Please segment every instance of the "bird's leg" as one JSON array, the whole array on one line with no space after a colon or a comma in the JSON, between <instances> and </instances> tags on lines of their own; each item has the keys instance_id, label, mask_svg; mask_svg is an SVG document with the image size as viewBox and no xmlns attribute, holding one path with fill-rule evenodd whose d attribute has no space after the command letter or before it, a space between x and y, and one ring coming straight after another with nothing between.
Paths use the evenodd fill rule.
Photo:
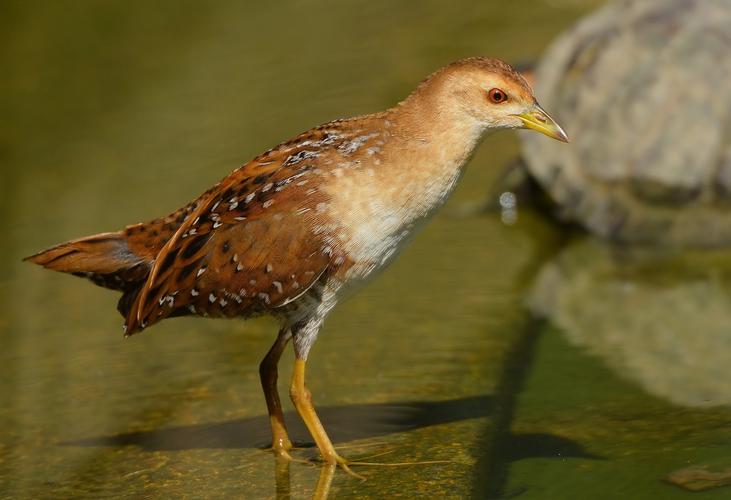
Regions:
<instances>
[{"instance_id":1,"label":"bird's leg","mask_svg":"<svg viewBox=\"0 0 731 500\"><path fill-rule=\"evenodd\" d=\"M278 373L277 365L283 351L292 335L290 328L281 328L277 338L266 355L261 362L259 368L261 383L265 397L270 420L272 436L272 450L279 455L290 459L289 452L293 446L287 432L277 387Z\"/></svg>"},{"instance_id":2,"label":"bird's leg","mask_svg":"<svg viewBox=\"0 0 731 500\"><path fill-rule=\"evenodd\" d=\"M348 461L342 457L337 453L318 416L311 401L311 394L305 384L305 371L306 361L298 357L295 361L294 371L292 381L290 388L290 396L298 412L315 441L318 448L325 462L330 465L335 465L339 466L349 473L355 476L362 477L352 472L348 466Z\"/></svg>"}]
</instances>

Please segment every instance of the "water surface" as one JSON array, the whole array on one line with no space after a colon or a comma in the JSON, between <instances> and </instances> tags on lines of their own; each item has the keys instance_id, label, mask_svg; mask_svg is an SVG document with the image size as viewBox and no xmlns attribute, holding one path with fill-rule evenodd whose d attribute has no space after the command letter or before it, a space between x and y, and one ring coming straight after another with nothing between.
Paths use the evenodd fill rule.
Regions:
<instances>
[{"instance_id":1,"label":"water surface","mask_svg":"<svg viewBox=\"0 0 731 500\"><path fill-rule=\"evenodd\" d=\"M114 293L19 262L23 256L55 243L162 215L183 204L255 154L316 124L339 117L382 109L401 99L430 71L459 57L485 53L514 61L534 59L549 40L595 3L553 0L511 5L503 2L289 2L273 6L236 2L156 2L5 2L0 17L4 74L0 80L3 237L0 264L0 497L182 497L310 498L321 480L321 469L297 463L285 467L259 448L268 444L268 425L256 367L277 333L273 321L172 320L124 341ZM538 215L522 212L517 225L505 226L497 213L463 215L462 205L483 201L501 167L517 154L517 140L508 132L486 139L451 203L379 279L333 313L310 356L308 378L323 420L344 456L383 462L447 461L442 464L360 468L366 483L336 472L331 497L526 498L681 498L690 494L662 481L667 474L693 464L721 471L731 468L729 389L728 256L669 258L659 270L619 258L596 242L566 241L559 229ZM307 434L286 401L287 415L302 458L317 457ZM289 379L293 355L282 359L281 380ZM729 490L711 489L703 498L723 498Z\"/></svg>"}]
</instances>

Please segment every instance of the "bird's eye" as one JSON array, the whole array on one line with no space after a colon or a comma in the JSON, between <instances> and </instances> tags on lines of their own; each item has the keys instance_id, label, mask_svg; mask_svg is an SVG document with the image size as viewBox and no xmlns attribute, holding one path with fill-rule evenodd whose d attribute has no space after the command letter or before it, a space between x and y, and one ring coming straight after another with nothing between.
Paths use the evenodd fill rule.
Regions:
<instances>
[{"instance_id":1,"label":"bird's eye","mask_svg":"<svg viewBox=\"0 0 731 500\"><path fill-rule=\"evenodd\" d=\"M500 89L496 88L492 88L494 89L489 90L488 94L489 98L493 103L498 104L505 102L508 98L506 93Z\"/></svg>"}]
</instances>

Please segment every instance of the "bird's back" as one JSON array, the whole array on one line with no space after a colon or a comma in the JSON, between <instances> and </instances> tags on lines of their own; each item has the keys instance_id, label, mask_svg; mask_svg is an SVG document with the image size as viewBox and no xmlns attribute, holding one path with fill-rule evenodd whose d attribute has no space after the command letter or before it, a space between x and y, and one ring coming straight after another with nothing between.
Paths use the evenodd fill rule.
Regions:
<instances>
[{"instance_id":1,"label":"bird's back","mask_svg":"<svg viewBox=\"0 0 731 500\"><path fill-rule=\"evenodd\" d=\"M325 211L331 197L322 186L335 170L356 165L358 154L376 139L367 131L377 117L373 116L331 122L312 129L263 153L233 172L194 201L165 217L127 227L119 232L105 233L67 242L26 259L48 268L89 278L96 284L123 292L118 309L125 318L125 331L130 334L168 317L191 314L217 317L248 316L277 311L299 297L324 275L347 265L346 258L334 242L331 232L333 225Z\"/></svg>"}]
</instances>

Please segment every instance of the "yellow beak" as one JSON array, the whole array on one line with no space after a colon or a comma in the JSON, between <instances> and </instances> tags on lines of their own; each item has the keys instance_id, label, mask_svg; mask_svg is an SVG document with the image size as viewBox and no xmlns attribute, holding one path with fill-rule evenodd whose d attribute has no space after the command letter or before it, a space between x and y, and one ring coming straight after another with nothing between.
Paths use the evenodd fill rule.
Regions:
<instances>
[{"instance_id":1,"label":"yellow beak","mask_svg":"<svg viewBox=\"0 0 731 500\"><path fill-rule=\"evenodd\" d=\"M569 139L563 129L536 103L530 110L520 114L514 115L523 121L523 128L531 129L557 140L568 143Z\"/></svg>"}]
</instances>

